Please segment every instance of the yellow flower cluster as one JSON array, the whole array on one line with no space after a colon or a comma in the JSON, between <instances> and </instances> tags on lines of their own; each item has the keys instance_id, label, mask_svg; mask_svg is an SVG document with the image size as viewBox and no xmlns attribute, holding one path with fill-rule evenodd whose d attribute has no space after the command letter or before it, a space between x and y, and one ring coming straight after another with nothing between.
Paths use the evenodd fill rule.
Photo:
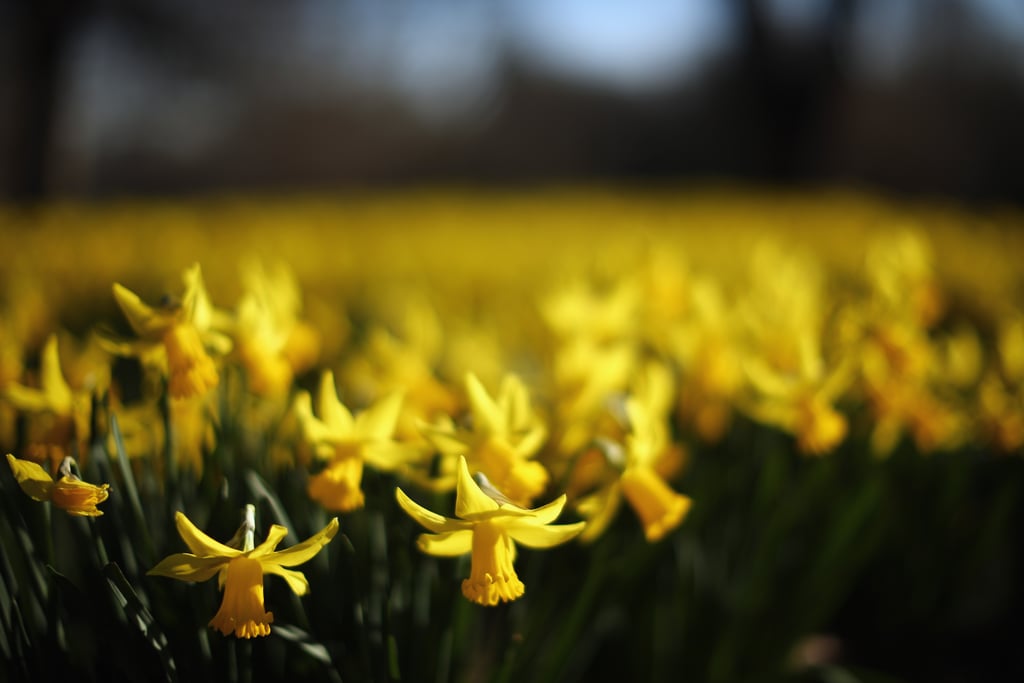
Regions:
<instances>
[{"instance_id":1,"label":"yellow flower cluster","mask_svg":"<svg viewBox=\"0 0 1024 683\"><path fill-rule=\"evenodd\" d=\"M455 492L455 519L429 512L397 488L399 506L431 533L420 536L419 549L434 555L473 555L463 595L485 606L516 599L525 591L513 568L516 544L543 549L574 538L597 541L625 505L638 521L626 520L652 544L678 530L696 501L684 494L686 465L741 421L784 433L796 452L819 458L847 445L880 458L909 447L923 454L973 443L1005 453L1024 448L1024 311L1004 279L977 288L1007 295L976 306L946 277L923 233L907 229L843 243L825 240L816 254L794 242L742 232L690 259L686 241L657 230L641 241L601 227L597 240L563 209L572 250L556 239L547 251L539 233L495 227L486 254L473 250L479 233L432 231L434 243L407 248L383 233L387 259L346 255L327 265L324 248L279 246L296 270L244 261L239 292L220 273L209 291L198 263L183 270L183 293L150 303L126 286L113 284L113 294L132 335L101 329L88 346L62 346L47 322L26 321L25 303L13 296L0 316L0 339L0 445L40 461L54 449L84 451L91 397L105 393L121 424L127 454L165 468L167 457L202 478L226 409L243 428L241 450L267 449L272 467L299 469L310 499L327 510L349 514L368 504L362 484L365 468L387 473L422 491ZM193 553L165 559L152 573L195 581L220 575L225 603L211 625L244 638L267 634L272 617L262 607L262 574L270 572L300 583L283 568L307 559L333 536L336 524L293 551L272 552L283 533L275 526L263 545L232 548L206 538L181 515L177 527ZM82 500L59 492L86 485L66 476L55 483L43 468L8 456L25 492L79 514L94 514L108 491L94 486ZM135 358L143 373L142 388L124 386L108 355ZM223 271L225 248L202 255L208 270ZM583 522L550 527L565 508ZM231 293L238 294L234 309L216 306ZM153 284L137 275L131 285L144 292ZM849 204L844 215L865 216L866 208ZM23 362L38 354L38 372Z\"/></svg>"}]
</instances>

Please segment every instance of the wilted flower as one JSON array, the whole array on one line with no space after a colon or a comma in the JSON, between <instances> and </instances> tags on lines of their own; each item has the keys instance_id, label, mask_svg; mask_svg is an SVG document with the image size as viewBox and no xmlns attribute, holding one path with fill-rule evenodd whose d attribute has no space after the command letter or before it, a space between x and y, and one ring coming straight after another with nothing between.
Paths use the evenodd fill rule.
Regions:
<instances>
[{"instance_id":1,"label":"wilted flower","mask_svg":"<svg viewBox=\"0 0 1024 683\"><path fill-rule=\"evenodd\" d=\"M70 514L78 516L99 516L104 514L96 507L109 497L109 483L98 486L83 481L71 471L71 458L65 458L60 469L60 478L55 481L38 463L19 459L7 453L7 460L19 485L26 494L36 501L49 501Z\"/></svg>"}]
</instances>

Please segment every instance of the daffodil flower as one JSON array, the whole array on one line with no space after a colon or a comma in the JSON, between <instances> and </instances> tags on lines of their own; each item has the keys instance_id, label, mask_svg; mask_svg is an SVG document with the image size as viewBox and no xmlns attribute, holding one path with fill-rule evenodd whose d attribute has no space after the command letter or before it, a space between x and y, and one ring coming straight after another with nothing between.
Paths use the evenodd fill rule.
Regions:
<instances>
[{"instance_id":1,"label":"daffodil flower","mask_svg":"<svg viewBox=\"0 0 1024 683\"><path fill-rule=\"evenodd\" d=\"M104 514L96 507L109 497L109 483L98 486L83 481L70 470L71 459L66 457L61 467L61 477L55 481L38 463L19 459L11 454L7 454L7 460L20 487L28 496L37 501L49 501L70 514L78 516L99 516Z\"/></svg>"},{"instance_id":2,"label":"daffodil flower","mask_svg":"<svg viewBox=\"0 0 1024 683\"><path fill-rule=\"evenodd\" d=\"M290 271L283 266L268 274L257 261L244 266L243 275L246 291L238 306L235 338L239 357L249 376L249 388L253 393L263 396L287 396L295 373L308 369L315 361L320 349L319 334L307 324L299 320L302 304L298 286Z\"/></svg>"},{"instance_id":3,"label":"daffodil flower","mask_svg":"<svg viewBox=\"0 0 1024 683\"><path fill-rule=\"evenodd\" d=\"M519 505L526 505L542 492L548 483L549 475L543 465L530 459L543 444L547 436L547 430L540 418L532 411L527 390L516 375L507 375L496 398L492 398L474 374L469 373L466 378L466 389L470 405L472 429L458 429L450 420L433 426L424 426L424 435L441 453L450 457L465 454L474 469L481 472L500 490Z\"/></svg>"},{"instance_id":4,"label":"daffodil flower","mask_svg":"<svg viewBox=\"0 0 1024 683\"><path fill-rule=\"evenodd\" d=\"M656 414L640 401L633 397L626 400L626 409L631 431L626 437L625 453L611 449L620 462L612 463L621 469L617 477L592 494L581 499L576 507L589 523L581 539L585 542L593 541L606 529L617 512L624 498L633 509L642 524L646 540L655 543L683 522L692 504L689 497L676 492L667 484L660 471L662 460L673 453L664 419Z\"/></svg>"},{"instance_id":5,"label":"daffodil flower","mask_svg":"<svg viewBox=\"0 0 1024 683\"><path fill-rule=\"evenodd\" d=\"M204 286L199 265L195 264L184 273L185 292L180 303L154 308L143 302L137 294L117 283L113 284L113 294L129 323L140 339L138 343L126 342L108 344L109 351L122 355L138 355L147 363L165 366L168 377L168 390L171 398L186 398L203 394L218 385L219 377L215 364L205 349L209 347L220 353L226 353L231 347L230 339L213 328L218 315L211 305Z\"/></svg>"},{"instance_id":6,"label":"daffodil flower","mask_svg":"<svg viewBox=\"0 0 1024 683\"><path fill-rule=\"evenodd\" d=\"M470 577L462 582L462 592L466 598L481 605L493 606L503 601L512 601L523 595L525 588L514 570L515 542L533 548L549 548L571 540L583 530L584 522L564 525L550 525L561 513L566 501L565 494L547 505L534 509L524 509L513 504L483 478L481 487L471 476L465 458L459 457L455 511L457 519L443 517L415 503L400 488L396 488L396 500L407 514L432 533L420 535L416 544L422 552L437 556L457 556L472 552Z\"/></svg>"},{"instance_id":7,"label":"daffodil flower","mask_svg":"<svg viewBox=\"0 0 1024 683\"><path fill-rule=\"evenodd\" d=\"M800 350L800 361L796 372L783 372L758 357L745 358L744 368L751 387L758 394L742 405L749 415L762 423L773 425L795 436L799 450L805 454L817 456L832 452L848 434L847 418L834 408L834 403L852 383L855 369L854 356L848 353L826 372L817 340L805 334L798 343Z\"/></svg>"},{"instance_id":8,"label":"daffodil flower","mask_svg":"<svg viewBox=\"0 0 1024 683\"><path fill-rule=\"evenodd\" d=\"M66 448L75 437L83 441L87 433L91 406L88 392L73 392L62 371L59 357L57 335L51 335L46 342L41 353L39 387L30 387L12 381L4 388L3 397L22 413L50 416L52 423L47 426L41 440Z\"/></svg>"},{"instance_id":9,"label":"daffodil flower","mask_svg":"<svg viewBox=\"0 0 1024 683\"><path fill-rule=\"evenodd\" d=\"M274 550L287 534L287 528L273 524L265 540L258 546L254 546L254 507L248 504L244 523L238 531L243 540L241 549L215 541L200 530L180 510L175 517L177 530L192 552L173 554L160 562L147 574L195 582L207 581L215 575L224 594L221 606L208 625L226 636L234 633L237 638L250 638L270 635L273 612L265 612L263 574L275 574L284 578L294 593L301 596L309 591L308 581L301 572L288 569L311 560L338 532L338 519L332 519L328 525L307 540L281 551Z\"/></svg>"},{"instance_id":10,"label":"daffodil flower","mask_svg":"<svg viewBox=\"0 0 1024 683\"><path fill-rule=\"evenodd\" d=\"M454 391L434 375L435 360L425 341L413 342L404 341L381 327L373 327L368 333L364 349L347 363L342 375L347 386L353 387L355 395L371 397L382 396L400 389L405 396L395 432L405 441L420 438L419 421L431 421L439 414L450 414L457 410L458 399Z\"/></svg>"},{"instance_id":11,"label":"daffodil flower","mask_svg":"<svg viewBox=\"0 0 1024 683\"><path fill-rule=\"evenodd\" d=\"M308 494L327 509L346 512L363 506L364 500L361 484L364 463L380 471L392 471L404 464L406 452L401 445L392 440L403 396L395 392L354 417L338 397L332 372L325 371L321 380L318 396L319 418L313 415L310 395L302 391L296 399L295 410L307 439L315 446L318 457L328 462L325 469L309 479Z\"/></svg>"}]
</instances>

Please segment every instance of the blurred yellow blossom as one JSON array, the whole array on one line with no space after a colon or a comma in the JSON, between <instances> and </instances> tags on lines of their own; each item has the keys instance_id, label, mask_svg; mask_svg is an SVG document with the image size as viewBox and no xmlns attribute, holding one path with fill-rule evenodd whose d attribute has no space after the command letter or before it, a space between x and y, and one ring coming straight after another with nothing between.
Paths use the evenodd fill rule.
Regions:
<instances>
[{"instance_id":1,"label":"blurred yellow blossom","mask_svg":"<svg viewBox=\"0 0 1024 683\"><path fill-rule=\"evenodd\" d=\"M543 491L549 481L549 474L542 464L531 459L547 439L547 429L540 417L533 411L526 387L516 375L506 375L496 397L492 398L475 374L468 373L465 382L470 409L469 428L461 428L449 419L433 425L424 425L424 435L441 453L452 458L464 455L475 471L481 472L500 490L518 505L526 506Z\"/></svg>"},{"instance_id":2,"label":"blurred yellow blossom","mask_svg":"<svg viewBox=\"0 0 1024 683\"><path fill-rule=\"evenodd\" d=\"M284 396L290 390L293 376L310 368L318 358L320 345L317 332L299 318L302 306L298 286L289 270L282 266L269 273L257 262L250 262L243 269L245 293L238 306L235 336L237 353L248 374L250 390L256 395Z\"/></svg>"},{"instance_id":3,"label":"blurred yellow blossom","mask_svg":"<svg viewBox=\"0 0 1024 683\"><path fill-rule=\"evenodd\" d=\"M195 264L184 272L185 291L180 302L170 302L155 308L146 304L133 292L117 283L113 285L114 297L131 326L140 339L136 342L111 342L108 349L121 355L138 355L146 365L155 365L167 373L169 394L173 398L184 398L204 394L218 384L219 377L215 364L207 352L207 346L221 354L231 349L231 340L213 327L221 314L213 309L205 290L199 265Z\"/></svg>"},{"instance_id":4,"label":"blurred yellow blossom","mask_svg":"<svg viewBox=\"0 0 1024 683\"><path fill-rule=\"evenodd\" d=\"M318 458L327 462L322 471L310 477L308 489L309 496L328 509L346 512L361 507L365 501L361 486L364 463L380 471L390 471L400 468L407 460L407 450L393 438L403 396L399 393L390 394L354 417L338 397L332 372L326 370L322 376L317 399L318 417L313 414L311 396L306 392L300 392L295 400L294 411L300 421L306 440L315 447Z\"/></svg>"},{"instance_id":5,"label":"blurred yellow blossom","mask_svg":"<svg viewBox=\"0 0 1024 683\"><path fill-rule=\"evenodd\" d=\"M74 392L65 379L61 366L58 350L58 340L56 335L50 335L41 352L38 387L31 387L15 382L8 383L3 391L4 398L22 413L34 415L45 421L39 432L29 436L32 443L42 442L68 448L77 440L84 443L88 433L91 397L89 392ZM80 443L79 450L84 451Z\"/></svg>"},{"instance_id":6,"label":"blurred yellow blossom","mask_svg":"<svg viewBox=\"0 0 1024 683\"><path fill-rule=\"evenodd\" d=\"M666 459L671 466L679 457L677 448L671 444L665 418L635 397L626 399L625 410L629 426L624 451L614 442L604 446L608 469L613 475L595 491L579 499L577 509L588 521L588 526L581 537L582 541L592 541L602 534L616 515L623 498L630 504L642 524L647 542L656 542L683 522L692 504L691 498L673 491L663 477L662 468Z\"/></svg>"}]
</instances>

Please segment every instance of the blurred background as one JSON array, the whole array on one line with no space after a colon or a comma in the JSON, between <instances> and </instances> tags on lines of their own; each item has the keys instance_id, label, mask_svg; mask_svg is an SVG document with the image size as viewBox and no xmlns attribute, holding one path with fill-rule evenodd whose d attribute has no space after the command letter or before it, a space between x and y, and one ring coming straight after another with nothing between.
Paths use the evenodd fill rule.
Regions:
<instances>
[{"instance_id":1,"label":"blurred background","mask_svg":"<svg viewBox=\"0 0 1024 683\"><path fill-rule=\"evenodd\" d=\"M30 0L3 0L0 12L0 196L8 199L343 189L421 184L532 186L554 183L732 181L804 186L831 185L976 202L1020 204L1024 197L1024 5L1018 0L291 0Z\"/></svg>"}]
</instances>

